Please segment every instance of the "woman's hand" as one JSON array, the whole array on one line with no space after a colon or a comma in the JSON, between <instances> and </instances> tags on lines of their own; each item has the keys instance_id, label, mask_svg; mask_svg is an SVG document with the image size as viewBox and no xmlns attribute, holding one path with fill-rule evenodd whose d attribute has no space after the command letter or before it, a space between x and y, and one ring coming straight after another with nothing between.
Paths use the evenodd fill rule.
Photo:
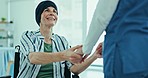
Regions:
<instances>
[{"instance_id":1,"label":"woman's hand","mask_svg":"<svg viewBox=\"0 0 148 78\"><path fill-rule=\"evenodd\" d=\"M94 57L98 58L102 58L102 42L100 43L99 44L96 49L93 55Z\"/></svg>"},{"instance_id":2,"label":"woman's hand","mask_svg":"<svg viewBox=\"0 0 148 78\"><path fill-rule=\"evenodd\" d=\"M83 45L78 45L76 46L71 48L67 50L65 50L65 56L67 57L68 61L69 61L74 64L76 63L80 63L80 62L82 59L82 55L75 52L83 47L81 46Z\"/></svg>"}]
</instances>

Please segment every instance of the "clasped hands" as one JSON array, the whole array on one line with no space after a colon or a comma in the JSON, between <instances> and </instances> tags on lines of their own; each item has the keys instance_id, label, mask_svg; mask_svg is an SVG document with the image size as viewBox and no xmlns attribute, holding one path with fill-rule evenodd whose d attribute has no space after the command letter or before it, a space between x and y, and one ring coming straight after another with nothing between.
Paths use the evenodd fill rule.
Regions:
<instances>
[{"instance_id":1,"label":"clasped hands","mask_svg":"<svg viewBox=\"0 0 148 78\"><path fill-rule=\"evenodd\" d=\"M75 46L67 50L65 50L66 52L66 56L68 57L68 61L69 61L74 64L83 62L89 55L86 54L85 56L83 51L82 50L83 45L82 47L82 45L78 45L76 46ZM102 56L102 43L100 43L97 47L95 51L92 56L94 57L101 58Z\"/></svg>"}]
</instances>

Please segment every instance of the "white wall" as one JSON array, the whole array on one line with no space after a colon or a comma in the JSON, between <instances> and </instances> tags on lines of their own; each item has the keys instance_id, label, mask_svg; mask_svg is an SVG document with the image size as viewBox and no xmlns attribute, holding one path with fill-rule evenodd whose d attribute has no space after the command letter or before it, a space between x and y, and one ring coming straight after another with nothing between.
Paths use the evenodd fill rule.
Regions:
<instances>
[{"instance_id":1,"label":"white wall","mask_svg":"<svg viewBox=\"0 0 148 78\"><path fill-rule=\"evenodd\" d=\"M0 41L0 47L5 47L9 44L7 42L9 41L6 39L2 39L3 36L3 38L7 36L7 33L6 28L10 26L6 25L8 24L0 23L0 38L1 36ZM8 21L8 16L7 18L8 14L8 8L7 4L8 4L7 0L0 0L0 21L2 21L1 18L6 18L6 21Z\"/></svg>"},{"instance_id":2,"label":"white wall","mask_svg":"<svg viewBox=\"0 0 148 78\"><path fill-rule=\"evenodd\" d=\"M8 11L7 13L8 9L7 11L8 8L7 3L8 5L7 0L0 0L0 22L2 17L8 18L7 17Z\"/></svg>"},{"instance_id":3,"label":"white wall","mask_svg":"<svg viewBox=\"0 0 148 78\"><path fill-rule=\"evenodd\" d=\"M20 39L22 33L27 30L37 30L39 28L38 25L37 26L34 16L35 18L34 13L34 12L36 4L34 0L12 0L10 3L10 8L11 6L10 10L10 14L11 18L10 19L14 21L14 24L13 24L15 32L14 30L14 45L16 45L20 42L18 42Z\"/></svg>"}]
</instances>

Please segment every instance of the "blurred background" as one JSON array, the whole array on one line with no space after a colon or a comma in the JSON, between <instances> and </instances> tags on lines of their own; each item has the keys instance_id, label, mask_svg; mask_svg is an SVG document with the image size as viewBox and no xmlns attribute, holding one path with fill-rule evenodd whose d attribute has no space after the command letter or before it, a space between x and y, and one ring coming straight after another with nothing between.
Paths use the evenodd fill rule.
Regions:
<instances>
[{"instance_id":1,"label":"blurred background","mask_svg":"<svg viewBox=\"0 0 148 78\"><path fill-rule=\"evenodd\" d=\"M40 1L43 1L41 0L0 0L0 6L1 4L0 11L0 57L0 76L2 76L8 74L13 74L12 67L14 59L14 53L15 51L14 46L18 45L19 43L20 37L23 32L27 30L35 30L39 29L39 28L35 20L35 8ZM66 37L66 38L72 47L73 46L80 44L83 44L87 34L89 27L96 5L99 0L51 0L53 1L57 4L59 15L58 13L59 18L57 23L53 30L54 30L54 33L61 35ZM82 78L103 78L103 60L101 59L97 59L90 67L80 74L80 77ZM96 45L103 41L104 39L105 31L101 36ZM93 49L93 51L92 54L94 51Z\"/></svg>"}]
</instances>

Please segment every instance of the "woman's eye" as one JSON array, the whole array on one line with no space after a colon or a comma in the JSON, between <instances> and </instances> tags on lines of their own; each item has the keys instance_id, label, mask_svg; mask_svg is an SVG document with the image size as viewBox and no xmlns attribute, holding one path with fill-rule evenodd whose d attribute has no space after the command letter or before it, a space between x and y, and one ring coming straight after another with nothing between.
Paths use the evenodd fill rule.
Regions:
<instances>
[{"instance_id":1,"label":"woman's eye","mask_svg":"<svg viewBox=\"0 0 148 78\"><path fill-rule=\"evenodd\" d=\"M48 9L45 9L45 11L48 11Z\"/></svg>"},{"instance_id":2,"label":"woman's eye","mask_svg":"<svg viewBox=\"0 0 148 78\"><path fill-rule=\"evenodd\" d=\"M46 9L43 11L48 12L52 12L57 14L57 10L53 9L54 10Z\"/></svg>"},{"instance_id":3,"label":"woman's eye","mask_svg":"<svg viewBox=\"0 0 148 78\"><path fill-rule=\"evenodd\" d=\"M52 11L55 13L57 13L57 11L55 10Z\"/></svg>"}]
</instances>

